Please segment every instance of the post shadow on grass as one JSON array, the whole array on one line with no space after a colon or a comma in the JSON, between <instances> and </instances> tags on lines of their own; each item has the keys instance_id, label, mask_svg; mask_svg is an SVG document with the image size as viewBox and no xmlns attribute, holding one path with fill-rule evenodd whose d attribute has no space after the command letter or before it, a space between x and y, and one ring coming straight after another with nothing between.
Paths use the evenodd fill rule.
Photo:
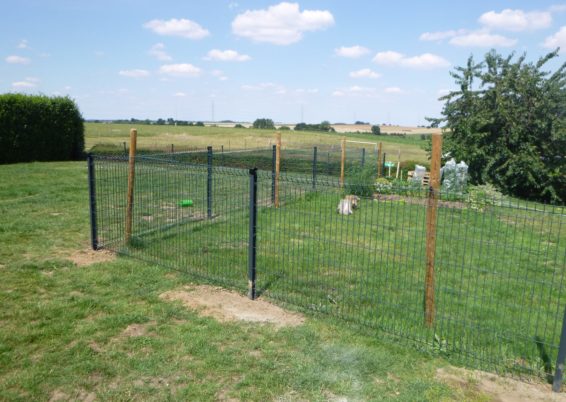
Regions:
<instances>
[{"instance_id":1,"label":"post shadow on grass","mask_svg":"<svg viewBox=\"0 0 566 402\"><path fill-rule=\"evenodd\" d=\"M552 370L552 363L550 357L547 352L546 346L541 337L535 336L534 340L539 353L540 358L543 363L544 370L546 379L549 384L553 382L554 376Z\"/></svg>"}]
</instances>

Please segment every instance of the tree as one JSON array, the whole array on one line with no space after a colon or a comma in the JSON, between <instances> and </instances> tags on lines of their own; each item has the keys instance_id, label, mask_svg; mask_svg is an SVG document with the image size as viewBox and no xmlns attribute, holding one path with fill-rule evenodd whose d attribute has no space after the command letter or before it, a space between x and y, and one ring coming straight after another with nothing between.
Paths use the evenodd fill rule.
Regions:
<instances>
[{"instance_id":1,"label":"tree","mask_svg":"<svg viewBox=\"0 0 566 402\"><path fill-rule=\"evenodd\" d=\"M376 125L374 125L371 127L371 131L373 135L380 135L381 133L380 126Z\"/></svg>"},{"instance_id":2,"label":"tree","mask_svg":"<svg viewBox=\"0 0 566 402\"><path fill-rule=\"evenodd\" d=\"M543 66L558 56L558 49L541 58L535 63L527 63L525 53L516 60L514 54L504 58L493 50L485 55L485 60L477 64L471 56L465 67L457 67L451 74L459 88L439 99L445 101L442 112L443 117L436 119L427 119L434 125L444 123L444 149L457 159L464 160L469 166L470 181L475 184L492 183L503 192L520 197L560 203L566 201L566 162L565 158L566 136L566 63L561 65L555 72L543 71Z\"/></svg>"},{"instance_id":3,"label":"tree","mask_svg":"<svg viewBox=\"0 0 566 402\"><path fill-rule=\"evenodd\" d=\"M258 129L275 129L274 123L272 119L262 118L257 118L253 123L253 128Z\"/></svg>"}]
</instances>

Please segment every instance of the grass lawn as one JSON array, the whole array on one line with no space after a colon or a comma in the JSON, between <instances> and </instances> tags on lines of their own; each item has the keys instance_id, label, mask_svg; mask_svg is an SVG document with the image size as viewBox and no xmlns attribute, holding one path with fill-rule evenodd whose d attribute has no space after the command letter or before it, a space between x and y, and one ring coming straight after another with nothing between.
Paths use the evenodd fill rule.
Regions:
<instances>
[{"instance_id":1,"label":"grass lawn","mask_svg":"<svg viewBox=\"0 0 566 402\"><path fill-rule=\"evenodd\" d=\"M86 163L37 163L0 166L0 273L0 400L130 400L213 400L233 398L244 400L400 400L488 400L472 387L452 388L435 377L436 369L447 364L443 361L381 340L382 336L328 320L311 317L300 327L276 330L268 326L218 322L211 318L204 318L180 305L161 300L158 295L190 283L188 276L127 258L79 267L68 259L71 255L88 247L88 224ZM127 329L135 324L144 328L140 336L129 336Z\"/></svg>"}]
</instances>

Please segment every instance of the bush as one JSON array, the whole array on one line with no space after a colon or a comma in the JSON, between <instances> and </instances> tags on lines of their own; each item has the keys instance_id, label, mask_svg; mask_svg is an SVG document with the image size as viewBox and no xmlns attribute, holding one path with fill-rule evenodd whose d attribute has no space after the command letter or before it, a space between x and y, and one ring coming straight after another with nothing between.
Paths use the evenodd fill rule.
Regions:
<instances>
[{"instance_id":1,"label":"bush","mask_svg":"<svg viewBox=\"0 0 566 402\"><path fill-rule=\"evenodd\" d=\"M375 169L372 167L363 167L354 166L346 173L345 188L346 194L356 195L362 197L371 197L375 190Z\"/></svg>"},{"instance_id":2,"label":"bush","mask_svg":"<svg viewBox=\"0 0 566 402\"><path fill-rule=\"evenodd\" d=\"M204 127L205 126L203 122L199 121L195 123L195 126L202 127Z\"/></svg>"},{"instance_id":3,"label":"bush","mask_svg":"<svg viewBox=\"0 0 566 402\"><path fill-rule=\"evenodd\" d=\"M374 125L371 127L371 131L373 135L380 135L381 133L380 126L376 125Z\"/></svg>"},{"instance_id":4,"label":"bush","mask_svg":"<svg viewBox=\"0 0 566 402\"><path fill-rule=\"evenodd\" d=\"M246 128L246 127L239 123L235 125L234 128L238 128L241 129Z\"/></svg>"},{"instance_id":5,"label":"bush","mask_svg":"<svg viewBox=\"0 0 566 402\"><path fill-rule=\"evenodd\" d=\"M286 126L283 126L279 127L279 130L282 131L289 131L291 130L290 127Z\"/></svg>"},{"instance_id":6,"label":"bush","mask_svg":"<svg viewBox=\"0 0 566 402\"><path fill-rule=\"evenodd\" d=\"M262 118L257 118L253 123L253 128L256 129L275 129L274 123L272 119Z\"/></svg>"},{"instance_id":7,"label":"bush","mask_svg":"<svg viewBox=\"0 0 566 402\"><path fill-rule=\"evenodd\" d=\"M5 94L0 96L0 163L12 163L34 161L52 161L77 160L83 158L84 146L84 130L83 119L74 101L67 97L34 96L19 94Z\"/></svg>"}]
</instances>

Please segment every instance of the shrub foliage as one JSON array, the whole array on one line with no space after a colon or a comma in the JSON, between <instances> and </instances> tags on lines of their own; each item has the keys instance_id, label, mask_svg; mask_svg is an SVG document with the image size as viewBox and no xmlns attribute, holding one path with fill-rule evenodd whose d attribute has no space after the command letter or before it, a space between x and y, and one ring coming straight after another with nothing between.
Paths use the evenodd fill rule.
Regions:
<instances>
[{"instance_id":1,"label":"shrub foliage","mask_svg":"<svg viewBox=\"0 0 566 402\"><path fill-rule=\"evenodd\" d=\"M546 71L548 63L558 57L558 49L541 58L535 63L527 62L524 54L516 60L514 54L504 57L492 51L485 55L485 60L477 63L470 57L465 67L457 67L451 74L459 88L440 99L445 101L441 119L429 119L435 124L445 123L444 149L458 160L465 160L469 167L470 181L474 184L491 183L505 193L529 199L561 203L566 201L566 76L566 64L559 66L554 72Z\"/></svg>"},{"instance_id":2,"label":"shrub foliage","mask_svg":"<svg viewBox=\"0 0 566 402\"><path fill-rule=\"evenodd\" d=\"M12 163L34 161L51 161L76 160L83 157L84 143L84 130L83 119L74 101L66 97L33 96L20 94L2 94L0 98L0 163Z\"/></svg>"}]
</instances>

